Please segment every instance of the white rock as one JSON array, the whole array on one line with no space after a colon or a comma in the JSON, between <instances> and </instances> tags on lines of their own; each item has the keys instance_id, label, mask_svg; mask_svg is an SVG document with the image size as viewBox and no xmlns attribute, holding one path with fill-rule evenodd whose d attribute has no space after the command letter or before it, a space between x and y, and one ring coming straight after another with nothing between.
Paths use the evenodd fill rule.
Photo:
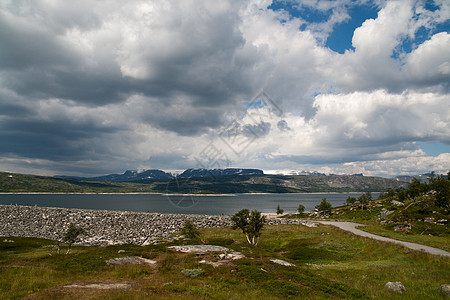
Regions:
<instances>
[{"instance_id":1,"label":"white rock","mask_svg":"<svg viewBox=\"0 0 450 300\"><path fill-rule=\"evenodd\" d=\"M403 293L401 292L406 291L406 289L402 283L400 282L387 282L384 288L391 291Z\"/></svg>"},{"instance_id":2,"label":"white rock","mask_svg":"<svg viewBox=\"0 0 450 300\"><path fill-rule=\"evenodd\" d=\"M295 265L286 261L279 259L271 259L269 260L277 264L285 266L295 266Z\"/></svg>"}]
</instances>

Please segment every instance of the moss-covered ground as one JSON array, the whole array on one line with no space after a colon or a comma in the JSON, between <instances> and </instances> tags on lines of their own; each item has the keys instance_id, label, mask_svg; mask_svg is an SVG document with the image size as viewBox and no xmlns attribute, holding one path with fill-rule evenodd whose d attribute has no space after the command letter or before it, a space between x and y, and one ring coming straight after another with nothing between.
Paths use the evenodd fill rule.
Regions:
<instances>
[{"instance_id":1,"label":"moss-covered ground","mask_svg":"<svg viewBox=\"0 0 450 300\"><path fill-rule=\"evenodd\" d=\"M230 228L203 229L199 240L184 240L171 243L145 246L121 245L102 247L92 247L74 246L69 255L65 255L66 246L59 255L54 251L49 256L49 249L55 242L41 239L9 237L0 239L0 299L17 299L21 298L40 299L232 299L363 299L367 298L388 299L446 299L435 289L442 284L450 283L450 259L412 251L399 246L358 237L330 226L308 227L300 225L264 226L260 242L257 247L248 245L243 234ZM203 259L218 261L217 255L211 254L202 255L177 253L167 249L168 245L193 243L221 245L242 253L247 257L218 267L198 263ZM139 256L157 261L156 266L144 265L107 265L105 260L124 256ZM89 283L128 283L130 288L120 289L65 288L69 284L85 285ZM385 290L384 285L389 281L400 281L406 286L406 292L399 294ZM194 279L182 274L183 269L201 269L205 272ZM281 266L271 262L272 257L294 263L294 267Z\"/></svg>"}]
</instances>

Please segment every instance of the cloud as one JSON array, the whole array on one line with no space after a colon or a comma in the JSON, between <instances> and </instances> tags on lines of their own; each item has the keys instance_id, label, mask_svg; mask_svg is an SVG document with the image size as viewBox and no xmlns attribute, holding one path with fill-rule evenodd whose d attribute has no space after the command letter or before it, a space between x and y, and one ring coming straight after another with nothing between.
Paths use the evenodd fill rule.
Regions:
<instances>
[{"instance_id":1,"label":"cloud","mask_svg":"<svg viewBox=\"0 0 450 300\"><path fill-rule=\"evenodd\" d=\"M366 161L392 161L426 156L415 141L450 143L448 129L449 33L435 30L450 16L450 5L443 1L437 3L438 9L430 12L421 1L361 1L379 9L377 18L366 21L355 30L352 41L354 50L339 54L326 47L323 42L332 33L334 26L351 18L350 8L357 4L352 1L297 1L297 7L326 12L329 17L314 24L281 10L268 9L272 1L223 1L213 4L208 1L170 1L158 3L136 0L67 3L63 1L19 1L2 1L0 8L0 138L1 169L41 170L45 173L101 173L119 172L127 168L183 168L196 163L195 157L211 142L234 120L239 122L239 135L247 139L258 133L258 138L238 156L225 145L221 146L237 166L259 167L294 166L346 163L362 164ZM244 105L263 89L281 109L284 114L255 121L241 114ZM428 34L422 41L419 37L419 31Z\"/></svg>"}]
</instances>

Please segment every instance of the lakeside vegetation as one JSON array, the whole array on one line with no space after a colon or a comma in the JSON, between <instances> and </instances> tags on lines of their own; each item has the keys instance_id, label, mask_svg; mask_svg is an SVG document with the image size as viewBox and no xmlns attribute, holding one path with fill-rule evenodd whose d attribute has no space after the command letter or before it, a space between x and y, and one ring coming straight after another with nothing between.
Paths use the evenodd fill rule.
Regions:
<instances>
[{"instance_id":1,"label":"lakeside vegetation","mask_svg":"<svg viewBox=\"0 0 450 300\"><path fill-rule=\"evenodd\" d=\"M405 241L417 243L450 251L450 230L449 226L450 192L450 180L442 175L437 176L432 173L427 183L414 180L409 184L407 189L390 189L380 194L379 199L373 200L369 191L357 199L349 197L345 206L334 208L320 213L315 217L346 221L348 220L364 224L360 229L383 236ZM293 217L304 217L304 215L294 215Z\"/></svg>"}]
</instances>

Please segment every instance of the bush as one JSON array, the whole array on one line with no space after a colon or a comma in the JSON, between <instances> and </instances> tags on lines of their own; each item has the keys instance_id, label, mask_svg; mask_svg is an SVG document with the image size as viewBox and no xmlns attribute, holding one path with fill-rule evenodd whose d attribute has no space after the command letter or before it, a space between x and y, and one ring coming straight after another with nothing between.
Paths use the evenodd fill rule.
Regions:
<instances>
[{"instance_id":1,"label":"bush","mask_svg":"<svg viewBox=\"0 0 450 300\"><path fill-rule=\"evenodd\" d=\"M332 205L325 199L327 198L323 198L321 203L318 205L314 207L320 211L329 213L330 211L331 213Z\"/></svg>"},{"instance_id":2,"label":"bush","mask_svg":"<svg viewBox=\"0 0 450 300\"><path fill-rule=\"evenodd\" d=\"M198 277L204 273L204 270L200 269L184 269L181 271L183 275L187 277L194 278Z\"/></svg>"},{"instance_id":3,"label":"bush","mask_svg":"<svg viewBox=\"0 0 450 300\"><path fill-rule=\"evenodd\" d=\"M195 239L200 237L200 233L196 226L195 225L191 220L186 220L184 223L181 233L186 237L190 239Z\"/></svg>"},{"instance_id":4,"label":"bush","mask_svg":"<svg viewBox=\"0 0 450 300\"><path fill-rule=\"evenodd\" d=\"M276 213L277 215L281 214L285 213L284 212L283 208L282 210L279 204L277 207Z\"/></svg>"},{"instance_id":5,"label":"bush","mask_svg":"<svg viewBox=\"0 0 450 300\"><path fill-rule=\"evenodd\" d=\"M346 198L346 203L350 205L353 205L356 201L357 199L354 197L348 196L347 200Z\"/></svg>"},{"instance_id":6,"label":"bush","mask_svg":"<svg viewBox=\"0 0 450 300\"><path fill-rule=\"evenodd\" d=\"M300 204L297 209L297 211L300 212L298 213L302 215L304 213L305 207L304 205Z\"/></svg>"}]
</instances>

